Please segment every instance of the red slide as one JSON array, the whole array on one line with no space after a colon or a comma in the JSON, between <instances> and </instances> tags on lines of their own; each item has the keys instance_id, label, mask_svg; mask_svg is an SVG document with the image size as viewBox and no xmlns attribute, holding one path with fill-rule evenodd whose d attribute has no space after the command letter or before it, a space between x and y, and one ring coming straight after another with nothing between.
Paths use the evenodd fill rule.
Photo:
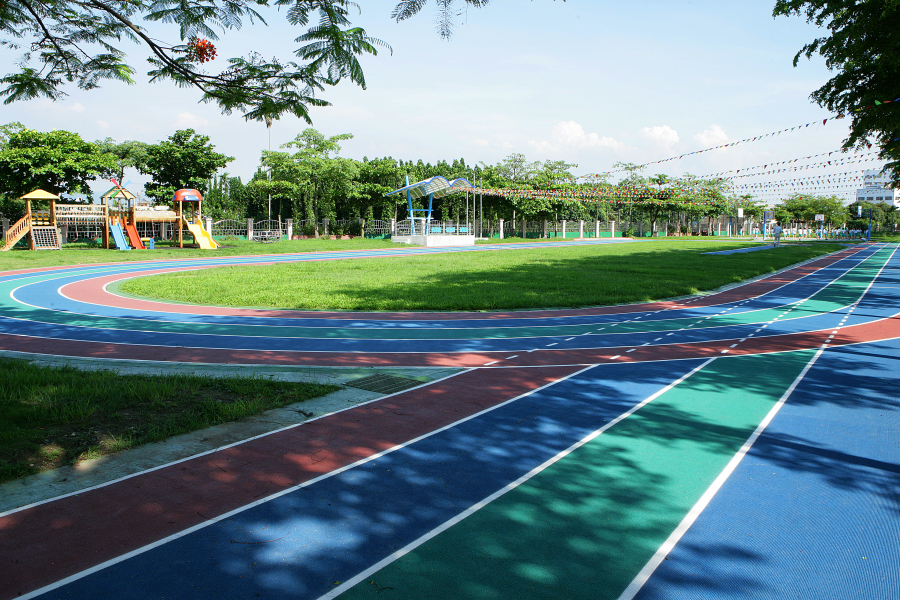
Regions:
<instances>
[{"instance_id":1,"label":"red slide","mask_svg":"<svg viewBox=\"0 0 900 600\"><path fill-rule=\"evenodd\" d=\"M125 230L128 236L130 243L134 249L146 249L142 242L134 224L125 224Z\"/></svg>"}]
</instances>

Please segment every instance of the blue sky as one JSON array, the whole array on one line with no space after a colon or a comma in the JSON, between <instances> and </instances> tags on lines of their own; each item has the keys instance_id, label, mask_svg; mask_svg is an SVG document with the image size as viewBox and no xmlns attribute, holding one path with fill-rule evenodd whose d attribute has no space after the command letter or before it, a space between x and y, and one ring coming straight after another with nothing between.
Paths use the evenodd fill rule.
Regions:
<instances>
[{"instance_id":1,"label":"blue sky","mask_svg":"<svg viewBox=\"0 0 900 600\"><path fill-rule=\"evenodd\" d=\"M435 29L436 10L433 2L415 18L398 24L389 19L393 0L363 0L355 23L394 48L363 59L368 90L344 83L321 94L334 105L312 110L314 126L327 135L352 133L341 154L352 158L391 156L395 158L496 163L515 151L532 160L560 159L578 164L575 175L608 171L617 160L644 163L811 122L816 124L799 131L651 167L645 173L703 175L837 150L847 133L842 121L821 122L831 114L810 102L809 94L831 77L820 57L792 66L793 55L807 42L823 33L799 18L772 18L773 0L744 2L680 1L494 0L489 6L460 14L452 41L442 40ZM149 84L142 75L136 85L109 83L91 93L70 89L69 96L55 103L43 99L3 106L3 122L19 121L35 129L69 129L88 139L138 140L154 143L187 126L209 136L219 151L235 157L227 171L248 180L269 142L266 125L220 114L216 106L198 103L199 93L164 83ZM267 15L270 27L249 26L221 37L216 64L249 50L288 59L299 34L276 12ZM308 125L294 117L284 117L272 127L272 149L291 140ZM145 72L142 49L135 46L130 63L141 73ZM174 41L175 31L154 25L154 36ZM10 72L17 55L5 49L0 56ZM870 162L842 167L841 172L881 166ZM147 179L133 172L126 174L136 189ZM814 169L791 176L799 177L825 172Z\"/></svg>"}]
</instances>

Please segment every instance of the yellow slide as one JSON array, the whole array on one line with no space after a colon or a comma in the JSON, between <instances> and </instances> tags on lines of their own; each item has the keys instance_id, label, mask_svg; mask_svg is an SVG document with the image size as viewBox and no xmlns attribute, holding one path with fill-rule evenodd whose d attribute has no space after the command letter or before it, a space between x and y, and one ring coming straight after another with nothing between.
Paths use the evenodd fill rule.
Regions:
<instances>
[{"instance_id":1,"label":"yellow slide","mask_svg":"<svg viewBox=\"0 0 900 600\"><path fill-rule=\"evenodd\" d=\"M215 249L219 246L212 237L202 226L200 223L192 223L184 219L185 224L192 234L201 249Z\"/></svg>"}]
</instances>

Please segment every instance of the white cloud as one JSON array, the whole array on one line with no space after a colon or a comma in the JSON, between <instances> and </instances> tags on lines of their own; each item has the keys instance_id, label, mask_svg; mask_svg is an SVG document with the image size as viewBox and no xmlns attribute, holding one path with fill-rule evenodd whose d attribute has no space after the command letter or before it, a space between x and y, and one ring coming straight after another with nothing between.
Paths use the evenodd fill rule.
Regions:
<instances>
[{"instance_id":1,"label":"white cloud","mask_svg":"<svg viewBox=\"0 0 900 600\"><path fill-rule=\"evenodd\" d=\"M719 146L728 143L729 139L724 130L719 125L712 125L710 128L694 135L693 139L705 148Z\"/></svg>"},{"instance_id":2,"label":"white cloud","mask_svg":"<svg viewBox=\"0 0 900 600\"><path fill-rule=\"evenodd\" d=\"M585 133L583 126L574 121L565 121L557 124L553 129L551 135L553 142L543 141L528 141L529 146L540 152L542 151L557 152L563 149L601 147L605 147L617 150L624 148L624 144L608 136L600 136L596 133Z\"/></svg>"},{"instance_id":3,"label":"white cloud","mask_svg":"<svg viewBox=\"0 0 900 600\"><path fill-rule=\"evenodd\" d=\"M182 128L191 128L204 127L210 124L208 120L197 116L189 112L185 112L177 114L176 126Z\"/></svg>"},{"instance_id":4,"label":"white cloud","mask_svg":"<svg viewBox=\"0 0 900 600\"><path fill-rule=\"evenodd\" d=\"M623 144L610 137L605 136L601 137L596 133L586 133L581 125L574 121L567 121L557 124L553 129L552 136L555 141L562 146L573 147L607 147L615 149L623 146Z\"/></svg>"},{"instance_id":5,"label":"white cloud","mask_svg":"<svg viewBox=\"0 0 900 600\"><path fill-rule=\"evenodd\" d=\"M559 149L557 147L546 141L529 141L528 144L529 146L539 152L549 151L551 152L555 152Z\"/></svg>"},{"instance_id":6,"label":"white cloud","mask_svg":"<svg viewBox=\"0 0 900 600\"><path fill-rule=\"evenodd\" d=\"M668 125L662 125L664 126L645 127L639 131L640 135L666 148L670 147L679 141L678 133Z\"/></svg>"},{"instance_id":7,"label":"white cloud","mask_svg":"<svg viewBox=\"0 0 900 600\"><path fill-rule=\"evenodd\" d=\"M105 129L107 129L111 126L108 122L100 120L95 121L95 122L100 128Z\"/></svg>"},{"instance_id":8,"label":"white cloud","mask_svg":"<svg viewBox=\"0 0 900 600\"><path fill-rule=\"evenodd\" d=\"M481 147L487 147L489 144L488 140L476 139L474 142L476 146Z\"/></svg>"},{"instance_id":9,"label":"white cloud","mask_svg":"<svg viewBox=\"0 0 900 600\"><path fill-rule=\"evenodd\" d=\"M84 106L80 103L77 102L67 107L68 110L80 113L85 111L83 110L85 110Z\"/></svg>"}]
</instances>

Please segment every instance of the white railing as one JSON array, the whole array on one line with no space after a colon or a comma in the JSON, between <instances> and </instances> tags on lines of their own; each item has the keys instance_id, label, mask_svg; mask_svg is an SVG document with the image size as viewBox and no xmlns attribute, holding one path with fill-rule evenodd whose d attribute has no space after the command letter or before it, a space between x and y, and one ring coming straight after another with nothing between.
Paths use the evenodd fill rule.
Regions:
<instances>
[{"instance_id":1,"label":"white railing","mask_svg":"<svg viewBox=\"0 0 900 600\"><path fill-rule=\"evenodd\" d=\"M283 238L286 234L286 226L281 222L277 220L267 220L263 221L254 222L252 238L255 241L272 242Z\"/></svg>"},{"instance_id":2,"label":"white railing","mask_svg":"<svg viewBox=\"0 0 900 600\"><path fill-rule=\"evenodd\" d=\"M210 234L214 236L230 237L242 237L247 235L247 220L224 219L213 223Z\"/></svg>"}]
</instances>

